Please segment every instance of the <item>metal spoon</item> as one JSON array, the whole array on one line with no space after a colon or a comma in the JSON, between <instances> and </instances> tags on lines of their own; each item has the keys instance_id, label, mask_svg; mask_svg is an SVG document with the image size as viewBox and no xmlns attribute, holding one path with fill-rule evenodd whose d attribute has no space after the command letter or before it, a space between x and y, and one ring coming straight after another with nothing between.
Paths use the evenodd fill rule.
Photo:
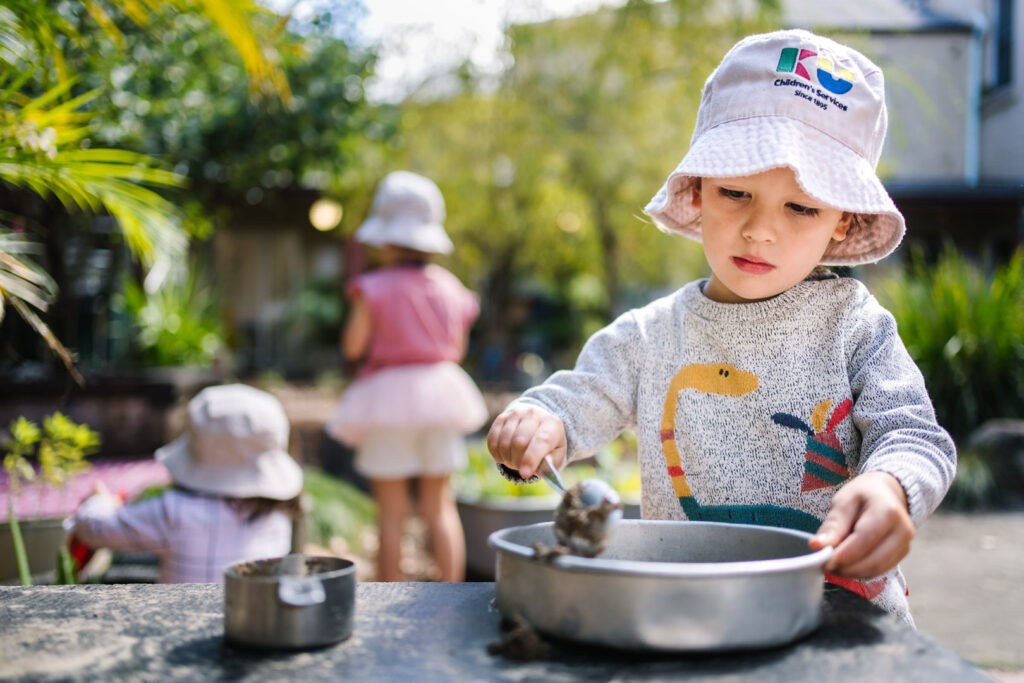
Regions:
<instances>
[{"instance_id":1,"label":"metal spoon","mask_svg":"<svg viewBox=\"0 0 1024 683\"><path fill-rule=\"evenodd\" d=\"M585 479L568 490L549 455L543 461L546 466L540 476L557 492L563 496L554 516L554 532L558 542L567 547L572 554L588 557L594 557L604 550L613 524L622 518L622 506L620 496L611 486L602 480L593 478ZM535 481L537 477L526 480L517 471L500 464L499 469L507 479L519 483Z\"/></svg>"}]
</instances>

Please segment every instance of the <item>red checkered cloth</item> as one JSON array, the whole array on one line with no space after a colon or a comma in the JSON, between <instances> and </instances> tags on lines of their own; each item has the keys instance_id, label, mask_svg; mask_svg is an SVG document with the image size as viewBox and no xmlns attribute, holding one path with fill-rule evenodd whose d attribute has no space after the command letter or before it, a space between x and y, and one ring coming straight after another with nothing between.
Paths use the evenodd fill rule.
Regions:
<instances>
[{"instance_id":1,"label":"red checkered cloth","mask_svg":"<svg viewBox=\"0 0 1024 683\"><path fill-rule=\"evenodd\" d=\"M14 500L14 512L20 520L39 518L58 518L72 515L80 503L93 493L97 483L102 482L114 495L123 494L126 500L131 500L148 487L170 484L170 478L165 467L153 458L139 459L103 460L92 463L90 469L75 475L65 487L60 488L38 481L23 488ZM0 468L0 520L7 520L7 505L10 495L10 483L8 473Z\"/></svg>"}]
</instances>

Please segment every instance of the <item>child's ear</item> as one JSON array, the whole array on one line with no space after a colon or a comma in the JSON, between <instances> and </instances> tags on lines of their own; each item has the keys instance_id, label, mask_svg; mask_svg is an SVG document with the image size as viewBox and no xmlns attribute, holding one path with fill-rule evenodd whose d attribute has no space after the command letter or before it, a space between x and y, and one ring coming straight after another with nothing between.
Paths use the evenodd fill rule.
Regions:
<instances>
[{"instance_id":1,"label":"child's ear","mask_svg":"<svg viewBox=\"0 0 1024 683\"><path fill-rule=\"evenodd\" d=\"M701 210L702 204L702 187L701 178L696 178L691 189L691 205L693 209L698 211Z\"/></svg>"},{"instance_id":2,"label":"child's ear","mask_svg":"<svg viewBox=\"0 0 1024 683\"><path fill-rule=\"evenodd\" d=\"M852 223L853 215L851 212L843 212L843 213L839 220L833 233L832 238L835 242L840 242L846 239L847 235Z\"/></svg>"}]
</instances>

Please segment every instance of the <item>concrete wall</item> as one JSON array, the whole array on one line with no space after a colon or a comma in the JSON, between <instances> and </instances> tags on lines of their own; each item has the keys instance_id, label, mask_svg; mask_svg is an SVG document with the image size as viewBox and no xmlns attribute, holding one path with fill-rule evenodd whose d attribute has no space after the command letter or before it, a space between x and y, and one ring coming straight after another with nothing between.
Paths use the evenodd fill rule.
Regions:
<instances>
[{"instance_id":1,"label":"concrete wall","mask_svg":"<svg viewBox=\"0 0 1024 683\"><path fill-rule=\"evenodd\" d=\"M887 180L921 182L961 182L969 174L968 143L969 72L971 53L971 34L962 32L929 32L925 33L887 33L850 37L848 42L860 48L882 68L885 74L889 120L889 131L879 167L880 175Z\"/></svg>"},{"instance_id":2,"label":"concrete wall","mask_svg":"<svg viewBox=\"0 0 1024 683\"><path fill-rule=\"evenodd\" d=\"M317 233L308 225L296 225L295 220L274 225L237 225L217 232L212 240L217 283L225 306L225 314L232 332L245 340L241 346L250 357L236 359L244 367L272 368L283 372L325 364L337 368L336 343L328 349L312 350L304 347L305 332L294 324L299 296L310 277L339 278L338 297L342 296L340 281L342 243L335 237ZM308 357L318 352L323 358Z\"/></svg>"},{"instance_id":3,"label":"concrete wall","mask_svg":"<svg viewBox=\"0 0 1024 683\"><path fill-rule=\"evenodd\" d=\"M1014 51L1011 68L1012 74L1011 81L1008 85L986 92L982 99L981 108L980 174L983 180L1020 183L1024 180L1024 93L1024 3L1016 2L1014 9L1013 33Z\"/></svg>"}]
</instances>

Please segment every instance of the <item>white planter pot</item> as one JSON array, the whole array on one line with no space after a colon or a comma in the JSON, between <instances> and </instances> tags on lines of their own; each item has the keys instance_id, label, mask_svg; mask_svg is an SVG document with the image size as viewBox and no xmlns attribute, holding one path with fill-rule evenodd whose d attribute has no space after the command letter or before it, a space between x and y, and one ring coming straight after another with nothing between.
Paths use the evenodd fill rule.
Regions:
<instances>
[{"instance_id":1,"label":"white planter pot","mask_svg":"<svg viewBox=\"0 0 1024 683\"><path fill-rule=\"evenodd\" d=\"M19 527L26 549L26 553L30 572L34 576L54 571L56 567L58 550L67 543L67 534L63 527L63 519L49 518L45 519L19 520ZM18 571L9 521L0 522L0 582L8 582L18 579Z\"/></svg>"},{"instance_id":2,"label":"white planter pot","mask_svg":"<svg viewBox=\"0 0 1024 683\"><path fill-rule=\"evenodd\" d=\"M503 528L552 521L555 508L561 500L557 495L547 496L477 500L456 500L466 540L466 566L468 579L494 580L496 556L494 550L487 546L487 540L490 534Z\"/></svg>"}]
</instances>

